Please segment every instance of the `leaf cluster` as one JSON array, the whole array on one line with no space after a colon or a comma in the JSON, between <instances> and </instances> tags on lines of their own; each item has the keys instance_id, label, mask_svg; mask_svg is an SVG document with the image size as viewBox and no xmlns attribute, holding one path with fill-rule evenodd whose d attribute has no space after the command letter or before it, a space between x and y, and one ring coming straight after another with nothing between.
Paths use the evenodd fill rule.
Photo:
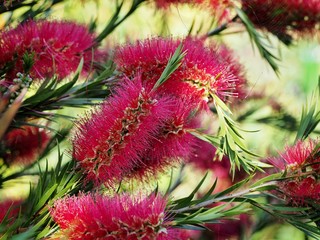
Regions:
<instances>
[{"instance_id":1,"label":"leaf cluster","mask_svg":"<svg viewBox=\"0 0 320 240\"><path fill-rule=\"evenodd\" d=\"M48 207L52 204L53 201L67 195L77 194L80 190L84 191L87 189L83 187L83 177L80 173L75 171L75 161L70 161L64 164L63 163L63 155L58 149L58 161L56 166L49 171L48 162L47 160L45 170L41 170L40 165L38 176L39 176L38 183L34 186L30 183L30 192L28 197L22 205L20 214L15 223L8 228L2 236L1 239L41 239L51 233L53 229L53 224L50 216ZM90 189L90 184L86 187Z\"/></svg>"}]
</instances>

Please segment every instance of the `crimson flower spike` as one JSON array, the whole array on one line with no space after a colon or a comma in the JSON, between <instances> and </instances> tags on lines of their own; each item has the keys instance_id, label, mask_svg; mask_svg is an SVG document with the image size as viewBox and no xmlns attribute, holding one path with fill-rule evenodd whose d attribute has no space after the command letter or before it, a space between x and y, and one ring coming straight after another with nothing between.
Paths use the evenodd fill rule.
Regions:
<instances>
[{"instance_id":1,"label":"crimson flower spike","mask_svg":"<svg viewBox=\"0 0 320 240\"><path fill-rule=\"evenodd\" d=\"M87 174L87 180L92 180L97 184L104 183L109 186L113 186L121 181L124 176L137 164L144 151L149 147L150 141L159 130L169 113L167 109L168 101L164 98L158 98L153 91L143 87L141 81L141 77L137 76L134 80L124 79L119 87L114 92L114 94L94 110L91 115L79 121L73 141L73 158L78 161L81 169Z\"/></svg>"},{"instance_id":2,"label":"crimson flower spike","mask_svg":"<svg viewBox=\"0 0 320 240\"><path fill-rule=\"evenodd\" d=\"M153 195L146 197L134 197L127 195L109 197L96 194L83 195L64 198L56 201L50 211L51 216L59 226L61 230L52 236L51 239L62 239L79 240L83 239L90 240L98 239L113 240L123 240L127 239L132 240L140 239L149 240L169 240L177 239L179 231L171 228L165 210L167 199L160 196Z\"/></svg>"},{"instance_id":3,"label":"crimson flower spike","mask_svg":"<svg viewBox=\"0 0 320 240\"><path fill-rule=\"evenodd\" d=\"M161 38L159 37L136 42L135 44L128 44L118 48L116 51L114 60L119 71L130 77L134 76L137 72L141 72L143 83L148 86L154 86L161 75L167 64L169 59L178 47L181 42L183 46L182 52L187 52L182 60L180 66L176 71L172 73L168 80L160 86L157 90L160 95L171 96L179 98L188 98L197 103L203 108L207 108L207 103L213 101L212 95L216 95L224 100L232 96L238 96L240 89L239 80L230 69L229 65L219 60L216 56L212 54L212 50L204 46L203 40L189 38L176 40L171 38Z\"/></svg>"},{"instance_id":4,"label":"crimson flower spike","mask_svg":"<svg viewBox=\"0 0 320 240\"><path fill-rule=\"evenodd\" d=\"M281 170L286 170L290 172L293 172L297 170L300 171L307 166L310 165L310 167L317 169L318 168L318 164L316 164L316 159L314 159L313 154L314 148L316 147L316 143L315 141L310 139L309 141L305 142L299 140L295 145L286 147L284 152L280 153L279 152L279 157L270 158L269 160L273 165Z\"/></svg>"},{"instance_id":5,"label":"crimson flower spike","mask_svg":"<svg viewBox=\"0 0 320 240\"><path fill-rule=\"evenodd\" d=\"M9 84L15 77L18 72L24 73L25 56L29 56L31 63L28 70L32 79L37 80L44 78L50 78L56 75L59 80L66 77L77 69L77 68L82 57L84 61L83 73L88 72L92 65L92 60L99 60L103 56L102 52L95 49L94 35L90 33L86 26L77 24L73 22L40 20L40 21L29 20L15 28L1 32L0 37L2 41L0 43L0 68L8 68L5 77Z\"/></svg>"},{"instance_id":6,"label":"crimson flower spike","mask_svg":"<svg viewBox=\"0 0 320 240\"><path fill-rule=\"evenodd\" d=\"M286 44L290 44L292 40L292 34L295 34L299 36L306 36L313 37L319 31L320 15L320 2L317 0L305 0L301 1L291 0L267 1L263 0L242 0L242 8L250 19L256 26L266 30L277 36L280 40Z\"/></svg>"},{"instance_id":7,"label":"crimson flower spike","mask_svg":"<svg viewBox=\"0 0 320 240\"><path fill-rule=\"evenodd\" d=\"M5 149L5 153L3 157L5 162L9 165L28 165L36 161L38 156L43 152L50 140L50 136L46 130L33 126L29 126L25 125L20 127L16 129L13 129L7 133L4 137L3 141Z\"/></svg>"},{"instance_id":8,"label":"crimson flower spike","mask_svg":"<svg viewBox=\"0 0 320 240\"><path fill-rule=\"evenodd\" d=\"M293 146L287 147L283 153L280 153L278 158L273 158L269 160L275 166L281 170L286 170L286 174L289 178L283 180L278 183L279 190L281 191L281 196L286 200L288 204L300 206L307 206L309 201L316 202L318 205L320 202L320 183L317 179L319 168L319 158L315 152L319 152L319 149L317 149L316 142L312 140L305 142L299 141Z\"/></svg>"},{"instance_id":9,"label":"crimson flower spike","mask_svg":"<svg viewBox=\"0 0 320 240\"><path fill-rule=\"evenodd\" d=\"M158 134L152 139L150 139L150 146L145 150L140 162L137 162L131 172L127 175L127 179L136 179L144 182L148 182L155 179L160 173L164 173L169 167L173 167L180 163L187 162L193 150L196 139L193 135L188 132L188 130L198 128L197 121L196 122L194 116L195 105L184 99L174 99L171 104L168 104L168 108L172 114L166 118L163 125L159 130Z\"/></svg>"},{"instance_id":10,"label":"crimson flower spike","mask_svg":"<svg viewBox=\"0 0 320 240\"><path fill-rule=\"evenodd\" d=\"M9 224L9 225L13 223L14 223L14 221L19 215L20 210L21 212L21 208L22 200L18 200L8 199L1 202L0 203L0 223L4 223L5 222Z\"/></svg>"}]
</instances>

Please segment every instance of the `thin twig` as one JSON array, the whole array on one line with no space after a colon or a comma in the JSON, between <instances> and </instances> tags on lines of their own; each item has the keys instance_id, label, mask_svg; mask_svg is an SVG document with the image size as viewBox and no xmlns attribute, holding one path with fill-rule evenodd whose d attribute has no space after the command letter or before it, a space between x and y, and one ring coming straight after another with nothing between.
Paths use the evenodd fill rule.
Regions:
<instances>
[{"instance_id":1,"label":"thin twig","mask_svg":"<svg viewBox=\"0 0 320 240\"><path fill-rule=\"evenodd\" d=\"M226 29L227 29L229 24L236 21L238 19L238 15L235 16L229 21L219 26L211 31L207 33L207 37L209 37L220 34L220 33Z\"/></svg>"}]
</instances>

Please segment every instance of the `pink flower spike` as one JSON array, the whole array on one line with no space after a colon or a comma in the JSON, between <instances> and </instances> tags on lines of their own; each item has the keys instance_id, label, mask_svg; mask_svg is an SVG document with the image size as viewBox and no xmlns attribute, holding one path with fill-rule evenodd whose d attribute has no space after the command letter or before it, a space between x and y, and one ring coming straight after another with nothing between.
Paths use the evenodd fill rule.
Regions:
<instances>
[{"instance_id":1,"label":"pink flower spike","mask_svg":"<svg viewBox=\"0 0 320 240\"><path fill-rule=\"evenodd\" d=\"M82 240L105 239L109 240L122 239L166 240L173 239L174 231L166 226L166 218L165 209L167 201L164 197L152 195L147 197L135 197L133 198L128 195L109 197L96 194L94 195L83 195L64 198L56 201L50 211L51 216L60 227L60 232L58 232L58 236L73 240Z\"/></svg>"},{"instance_id":2,"label":"pink flower spike","mask_svg":"<svg viewBox=\"0 0 320 240\"><path fill-rule=\"evenodd\" d=\"M121 181L124 176L138 163L145 150L150 146L150 141L158 131L163 124L169 113L167 109L168 100L161 98L156 98L155 92L151 92L142 86L141 79L138 75L134 80L124 79L121 86L116 89L113 95L93 111L92 115L81 120L78 124L76 133L73 140L73 158L78 161L81 169L87 176L87 180L93 180L96 184L105 183L106 185L113 186Z\"/></svg>"},{"instance_id":3,"label":"pink flower spike","mask_svg":"<svg viewBox=\"0 0 320 240\"><path fill-rule=\"evenodd\" d=\"M242 0L242 7L252 22L259 27L267 30L278 37L282 41L287 44L290 43L293 33L300 35L305 35L312 37L319 31L320 13L320 0L281 0L277 1L255 0Z\"/></svg>"},{"instance_id":4,"label":"pink flower spike","mask_svg":"<svg viewBox=\"0 0 320 240\"><path fill-rule=\"evenodd\" d=\"M233 96L237 97L238 95L239 80L229 68L229 64L219 59L217 55L212 53L212 49L205 47L202 40L188 38L181 40L175 40L171 38L153 38L120 47L116 50L114 60L117 65L119 71L130 77L135 75L137 71L141 72L144 83L148 86L153 86L159 78L165 67L170 57L181 42L183 43L183 51L186 51L186 54L182 61L181 65L162 86L157 89L158 93L162 95L171 96L178 98L190 98L194 102L205 108L208 102L212 102L212 95L216 95L224 100L228 97Z\"/></svg>"},{"instance_id":5,"label":"pink flower spike","mask_svg":"<svg viewBox=\"0 0 320 240\"><path fill-rule=\"evenodd\" d=\"M187 162L192 152L196 138L187 131L198 127L192 115L195 108L194 104L184 99L175 99L168 107L171 113L171 116L167 117L162 127L157 135L152 139L150 139L150 146L144 152L141 158L141 161L136 164L132 171L128 174L128 178L147 182L157 177L159 173L164 173L169 167L173 167L179 163L183 162Z\"/></svg>"},{"instance_id":6,"label":"pink flower spike","mask_svg":"<svg viewBox=\"0 0 320 240\"><path fill-rule=\"evenodd\" d=\"M84 60L83 74L90 70L93 60L99 60L102 56L102 52L95 49L94 35L90 33L87 27L82 25L71 22L51 21L44 20L36 21L30 20L13 29L6 30L0 33L1 42L0 43L0 68L9 67L5 77L8 82L12 81L18 72L23 72L23 54L33 55L34 64L30 71L30 78L37 80L44 78L50 78L55 75L59 79L63 79L76 70L82 57Z\"/></svg>"},{"instance_id":7,"label":"pink flower spike","mask_svg":"<svg viewBox=\"0 0 320 240\"><path fill-rule=\"evenodd\" d=\"M293 180L291 181L289 180L282 182L279 183L279 187L283 193L287 202L291 204L299 206L303 206L306 205L308 200L312 201L318 204L320 203L320 185L314 178L310 176L311 177L307 177L302 180Z\"/></svg>"},{"instance_id":8,"label":"pink flower spike","mask_svg":"<svg viewBox=\"0 0 320 240\"><path fill-rule=\"evenodd\" d=\"M248 239L248 233L252 224L249 215L245 214L242 214L237 217L237 219L223 219L218 222L220 223L208 224L205 225L209 230L206 231L206 237L208 234L208 239L222 240L231 239L239 239L239 236L243 237L247 237L243 239Z\"/></svg>"},{"instance_id":9,"label":"pink flower spike","mask_svg":"<svg viewBox=\"0 0 320 240\"><path fill-rule=\"evenodd\" d=\"M306 164L310 163L312 157L311 155L313 151L315 146L314 141L310 140L308 142L304 142L300 140L293 146L288 146L286 147L284 152L283 153L279 153L280 157L276 158L271 158L269 161L275 166L282 170L287 169L295 170L303 168Z\"/></svg>"},{"instance_id":10,"label":"pink flower spike","mask_svg":"<svg viewBox=\"0 0 320 240\"><path fill-rule=\"evenodd\" d=\"M6 151L4 157L5 162L9 165L27 165L33 163L37 158L45 149L50 141L50 137L48 133L43 129L36 127L27 125L10 131L4 136L4 144Z\"/></svg>"},{"instance_id":11,"label":"pink flower spike","mask_svg":"<svg viewBox=\"0 0 320 240\"><path fill-rule=\"evenodd\" d=\"M225 64L227 67L227 71L234 76L234 82L228 81L225 82L226 86L225 87L225 91L230 93L230 97L240 98L241 99L245 98L247 94L245 88L247 84L247 80L245 76L245 71L244 67L241 63L240 65L239 59L235 56L234 52L225 45L223 44L216 44L215 42L211 42L210 45L211 52L214 57L218 59L220 64ZM221 90L220 91L224 90L220 86Z\"/></svg>"}]
</instances>

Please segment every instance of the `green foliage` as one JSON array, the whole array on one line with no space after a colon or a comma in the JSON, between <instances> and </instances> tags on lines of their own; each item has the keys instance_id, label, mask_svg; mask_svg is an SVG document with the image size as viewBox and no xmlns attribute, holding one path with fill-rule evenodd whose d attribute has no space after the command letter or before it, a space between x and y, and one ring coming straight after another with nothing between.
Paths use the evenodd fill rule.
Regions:
<instances>
[{"instance_id":1,"label":"green foliage","mask_svg":"<svg viewBox=\"0 0 320 240\"><path fill-rule=\"evenodd\" d=\"M114 14L111 18L108 23L104 28L100 34L96 37L96 41L99 42L100 42L104 39L110 34L123 22L130 16L134 13L141 4L147 0L132 0L132 3L130 8L126 13L125 15L121 17L120 14L122 9L125 2L126 1L120 1L122 2L117 1L116 7L114 13Z\"/></svg>"},{"instance_id":2,"label":"green foliage","mask_svg":"<svg viewBox=\"0 0 320 240\"><path fill-rule=\"evenodd\" d=\"M181 42L180 44L177 48L174 53L169 59L168 63L161 75L160 77L155 84L153 88L153 90L155 90L167 80L174 71L178 69L181 64L182 59L183 59L186 54L186 52L182 52L182 50L183 46Z\"/></svg>"},{"instance_id":3,"label":"green foliage","mask_svg":"<svg viewBox=\"0 0 320 240\"><path fill-rule=\"evenodd\" d=\"M260 54L269 64L273 70L277 73L278 73L279 69L278 65L276 61L276 60L280 60L277 57L268 50L268 45L264 42L266 39L263 35L262 33L258 32L255 28L253 24L243 10L239 8L236 8L236 11L239 17L245 26L248 33L252 42L256 45Z\"/></svg>"},{"instance_id":4,"label":"green foliage","mask_svg":"<svg viewBox=\"0 0 320 240\"><path fill-rule=\"evenodd\" d=\"M238 125L231 117L231 111L223 101L217 96L213 95L215 105L219 120L219 129L218 136L214 136L203 133L199 131L192 131L191 133L197 137L205 141L210 143L216 147L220 150L220 158L225 154L229 157L231 165L231 170L234 175L236 169L242 168L249 173L254 171L258 169L260 170L264 167L270 166L257 160L258 155L249 150L245 145L244 139L240 133L242 131Z\"/></svg>"},{"instance_id":5,"label":"green foliage","mask_svg":"<svg viewBox=\"0 0 320 240\"><path fill-rule=\"evenodd\" d=\"M16 120L21 122L25 117L30 116L47 118L51 118L58 115L56 113L52 114L47 112L49 110L55 110L70 107L82 108L87 105L93 105L102 100L110 94L108 83L109 79L112 76L113 70L112 66L108 66L97 76L91 80L86 81L82 83L78 83L81 70L84 61L82 60L72 80L61 85L56 78L48 79L41 84L36 92L31 96L25 99L17 115ZM69 116L59 115L64 118L69 118Z\"/></svg>"},{"instance_id":6,"label":"green foliage","mask_svg":"<svg viewBox=\"0 0 320 240\"><path fill-rule=\"evenodd\" d=\"M311 104L305 103L307 104L303 107L299 127L297 131L296 141L300 139L304 140L305 139L314 131L320 121L320 110L319 106L320 94L320 79L319 77L318 85L312 96L310 103Z\"/></svg>"},{"instance_id":7,"label":"green foliage","mask_svg":"<svg viewBox=\"0 0 320 240\"><path fill-rule=\"evenodd\" d=\"M80 173L75 171L75 162L71 161L63 165L62 166L63 156L58 147L58 161L56 166L49 171L48 162L46 160L46 166L44 170L39 167L39 180L36 186L30 185L30 192L28 197L22 206L23 211L21 213L15 224L13 225L6 231L4 239L29 239L41 239L50 233L53 224L49 214L48 208L54 200L58 199L64 196L78 193L80 190L84 191L83 184L83 177ZM27 230L19 234L19 229L25 229Z\"/></svg>"}]
</instances>

